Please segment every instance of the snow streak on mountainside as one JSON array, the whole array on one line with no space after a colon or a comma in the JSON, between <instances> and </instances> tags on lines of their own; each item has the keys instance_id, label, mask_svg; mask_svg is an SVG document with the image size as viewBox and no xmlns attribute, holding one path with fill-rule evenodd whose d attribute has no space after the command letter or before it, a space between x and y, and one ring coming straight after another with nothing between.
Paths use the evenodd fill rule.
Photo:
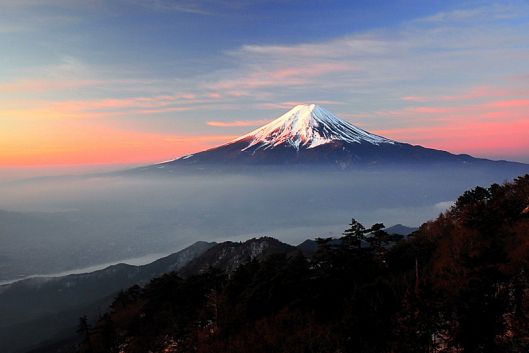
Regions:
<instances>
[{"instance_id":1,"label":"snow streak on mountainside","mask_svg":"<svg viewBox=\"0 0 529 353\"><path fill-rule=\"evenodd\" d=\"M336 117L334 114L319 106L314 104L308 105L298 105L286 113L270 123L232 141L229 144L240 142L246 142L249 144L241 150L248 150L253 147L267 149L286 144L291 146L298 150L302 148L310 149L334 141L341 141L349 143L357 143L366 142L377 145L386 143L393 144L394 141L372 134Z\"/></svg>"}]
</instances>

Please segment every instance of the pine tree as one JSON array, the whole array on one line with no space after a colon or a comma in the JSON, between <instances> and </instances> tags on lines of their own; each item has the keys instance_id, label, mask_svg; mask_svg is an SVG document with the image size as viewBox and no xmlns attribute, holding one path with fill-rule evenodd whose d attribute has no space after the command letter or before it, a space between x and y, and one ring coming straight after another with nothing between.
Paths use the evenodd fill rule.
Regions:
<instances>
[{"instance_id":1,"label":"pine tree","mask_svg":"<svg viewBox=\"0 0 529 353\"><path fill-rule=\"evenodd\" d=\"M364 226L356 220L353 217L351 223L349 224L349 228L344 231L342 239L346 247L356 248L360 249L362 247L362 243L365 239L366 230Z\"/></svg>"},{"instance_id":2,"label":"pine tree","mask_svg":"<svg viewBox=\"0 0 529 353\"><path fill-rule=\"evenodd\" d=\"M385 225L382 223L376 223L367 231L370 233L370 237L367 239L371 246L376 258L380 262L384 263L385 261L384 257L387 251L387 247L390 241L388 233L384 232Z\"/></svg>"}]
</instances>

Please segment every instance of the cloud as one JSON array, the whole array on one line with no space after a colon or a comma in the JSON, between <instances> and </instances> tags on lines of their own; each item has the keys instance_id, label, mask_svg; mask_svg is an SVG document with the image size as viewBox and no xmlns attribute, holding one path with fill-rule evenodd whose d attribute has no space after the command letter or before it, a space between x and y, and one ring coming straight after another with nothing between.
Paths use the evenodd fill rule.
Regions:
<instances>
[{"instance_id":1,"label":"cloud","mask_svg":"<svg viewBox=\"0 0 529 353\"><path fill-rule=\"evenodd\" d=\"M369 116L379 118L390 123L384 128L374 130L379 134L401 141L446 150L457 153L466 153L491 158L527 161L527 155L524 151L529 151L529 91L526 87L526 82L514 77L496 85L479 85L448 94L402 97L408 104L400 109L365 112Z\"/></svg>"},{"instance_id":2,"label":"cloud","mask_svg":"<svg viewBox=\"0 0 529 353\"><path fill-rule=\"evenodd\" d=\"M3 143L0 147L0 165L5 166L67 164L144 163L172 159L183 155L213 147L236 138L232 135L191 135L171 133L161 133L133 130L114 124L99 120L81 119L70 116L61 119L57 119L58 112L33 111L19 112L19 118L5 121L0 114L0 139ZM21 129L26 133L22 136L12 132ZM44 119L35 124L34 115L39 119Z\"/></svg>"},{"instance_id":3,"label":"cloud","mask_svg":"<svg viewBox=\"0 0 529 353\"><path fill-rule=\"evenodd\" d=\"M517 87L512 83L508 86L500 86L497 84L494 86L490 84L471 87L466 88L450 95L415 96L407 96L401 97L402 100L410 102L418 102L422 103L433 102L443 102L468 101L484 99L507 97L529 96L529 89L522 87Z\"/></svg>"},{"instance_id":4,"label":"cloud","mask_svg":"<svg viewBox=\"0 0 529 353\"><path fill-rule=\"evenodd\" d=\"M330 105L335 105L344 104L341 102L330 100L309 100L307 101L290 101L284 102L266 103L258 104L257 107L261 109L281 109L288 110L297 105L308 104Z\"/></svg>"},{"instance_id":5,"label":"cloud","mask_svg":"<svg viewBox=\"0 0 529 353\"><path fill-rule=\"evenodd\" d=\"M144 71L118 64L105 67L90 66L79 58L63 55L57 64L39 68L16 80L0 82L2 110L0 120L32 121L38 125L47 120L90 120L116 128L115 124L122 124L120 129L172 129L175 135L201 126L230 127L253 126L272 119L279 110L285 110L296 104L310 102L333 106L330 110L364 128L401 140L449 150L490 156L499 150L505 156L529 147L528 107L529 49L526 44L529 36L529 5L521 2L464 8L393 26L317 41L282 44L249 43L223 53L222 66L215 64L219 57L204 71L187 70L185 79L175 74ZM199 13L207 2L146 0L141 3L147 6ZM214 1L213 6L226 8L233 6L221 1ZM217 119L219 109L227 121ZM26 4L36 5L37 1L24 0ZM248 119L247 111L253 111L252 120ZM24 134L22 125L19 130L10 132ZM11 6L18 6L10 0Z\"/></svg>"},{"instance_id":6,"label":"cloud","mask_svg":"<svg viewBox=\"0 0 529 353\"><path fill-rule=\"evenodd\" d=\"M514 1L510 4L508 3L500 4L502 3L490 4L487 6L483 6L475 8L457 9L450 11L436 13L436 14L419 19L414 22L418 23L435 23L439 24L443 23L466 22L479 21L484 18L491 19L506 19L515 18L520 15L516 12L520 9Z\"/></svg>"},{"instance_id":7,"label":"cloud","mask_svg":"<svg viewBox=\"0 0 529 353\"><path fill-rule=\"evenodd\" d=\"M171 11L187 13L191 14L204 15L210 15L214 14L208 10L207 11L203 1L181 0L134 0L130 1L139 5L159 11Z\"/></svg>"},{"instance_id":8,"label":"cloud","mask_svg":"<svg viewBox=\"0 0 529 353\"><path fill-rule=\"evenodd\" d=\"M0 93L6 94L21 93L27 94L30 92L38 92L61 91L99 85L98 84L104 83L100 81L87 79L77 80L63 80L41 79L22 79L22 80L0 83Z\"/></svg>"},{"instance_id":9,"label":"cloud","mask_svg":"<svg viewBox=\"0 0 529 353\"><path fill-rule=\"evenodd\" d=\"M426 102L430 100L426 97L416 96L405 96L401 99L405 101L416 102Z\"/></svg>"},{"instance_id":10,"label":"cloud","mask_svg":"<svg viewBox=\"0 0 529 353\"><path fill-rule=\"evenodd\" d=\"M449 120L441 125L434 126L412 127L383 130L375 130L376 133L396 140L449 151L455 153L466 153L478 156L486 156L490 158L515 158L520 155L520 151L529 151L529 141L526 136L529 128L529 121L526 117L515 120L510 120L506 123L501 121L488 121L476 123L472 122L465 122L457 118Z\"/></svg>"},{"instance_id":11,"label":"cloud","mask_svg":"<svg viewBox=\"0 0 529 353\"><path fill-rule=\"evenodd\" d=\"M219 110L233 108L229 103L229 97L224 99L219 102L222 96L216 94L183 92L171 95L149 96L141 96L122 98L94 99L90 100L67 100L54 102L49 104L50 107L59 111L67 111L77 113L86 117L117 116L146 115L154 116L160 114L175 112L198 111L212 109L212 104L215 104L215 109Z\"/></svg>"},{"instance_id":12,"label":"cloud","mask_svg":"<svg viewBox=\"0 0 529 353\"><path fill-rule=\"evenodd\" d=\"M435 204L434 207L435 209L441 212L443 212L447 210L455 204L455 201L443 201Z\"/></svg>"},{"instance_id":13,"label":"cloud","mask_svg":"<svg viewBox=\"0 0 529 353\"><path fill-rule=\"evenodd\" d=\"M249 73L243 77L232 79L227 79L221 80L207 86L214 90L244 90L251 91L257 89L276 87L286 87L301 86L311 84L316 79L325 75L344 72L348 72L355 69L350 63L330 62L317 63L300 66L296 66L277 68L273 68L269 70L265 69Z\"/></svg>"},{"instance_id":14,"label":"cloud","mask_svg":"<svg viewBox=\"0 0 529 353\"><path fill-rule=\"evenodd\" d=\"M208 120L207 125L217 127L246 127L259 126L267 123L271 121L269 120L264 119L262 120L250 120L228 121L209 121Z\"/></svg>"},{"instance_id":15,"label":"cloud","mask_svg":"<svg viewBox=\"0 0 529 353\"><path fill-rule=\"evenodd\" d=\"M210 16L235 10L240 10L260 2L267 2L262 0L122 0L123 2L136 4L158 11L165 11L180 12L189 14L204 15Z\"/></svg>"},{"instance_id":16,"label":"cloud","mask_svg":"<svg viewBox=\"0 0 529 353\"><path fill-rule=\"evenodd\" d=\"M513 12L513 5L494 5L463 9L446 12L424 19L412 21L396 27L379 29L316 42L281 45L248 44L225 52L232 67L211 71L184 81L169 77L160 79L154 83L142 82L112 86L109 79L101 87L112 87L108 95L123 95L119 90L141 89L153 91L152 95L158 96L173 91L207 95L210 99L215 96L216 102L231 103L246 108L250 106L267 109L277 109L278 102L299 101L334 101L345 102L343 113L354 114L370 110L375 105L382 109L394 109L402 101L411 103L438 100L435 96L445 95L444 100L460 100L469 98L437 92L440 88L449 93L471 87L490 86L508 75L527 75L524 57L529 60L529 51L523 44L529 34L529 26L520 24L517 28L503 22L506 15L521 19L529 13L529 6L521 4ZM187 1L137 0L148 6L228 6L225 1L201 2ZM148 107L154 114L179 107ZM188 109L201 109L198 104ZM129 71L127 75L134 75L134 71Z\"/></svg>"},{"instance_id":17,"label":"cloud","mask_svg":"<svg viewBox=\"0 0 529 353\"><path fill-rule=\"evenodd\" d=\"M62 14L56 9L61 8L68 9L77 8L85 3L80 1L54 0L45 0L41 1L35 0L1 0L2 11L0 14L0 33L13 34L40 31L51 28L58 28L74 24L80 22L83 17L73 15L70 12Z\"/></svg>"}]
</instances>

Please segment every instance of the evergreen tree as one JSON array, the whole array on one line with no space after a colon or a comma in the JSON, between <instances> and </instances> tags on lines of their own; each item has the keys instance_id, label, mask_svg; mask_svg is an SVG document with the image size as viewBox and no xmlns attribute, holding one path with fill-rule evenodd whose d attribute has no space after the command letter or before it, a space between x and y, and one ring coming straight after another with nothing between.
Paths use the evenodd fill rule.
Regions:
<instances>
[{"instance_id":1,"label":"evergreen tree","mask_svg":"<svg viewBox=\"0 0 529 353\"><path fill-rule=\"evenodd\" d=\"M362 243L365 239L365 235L366 231L365 227L355 219L353 218L347 229L343 232L342 237L343 242L346 247L358 248L362 248Z\"/></svg>"}]
</instances>

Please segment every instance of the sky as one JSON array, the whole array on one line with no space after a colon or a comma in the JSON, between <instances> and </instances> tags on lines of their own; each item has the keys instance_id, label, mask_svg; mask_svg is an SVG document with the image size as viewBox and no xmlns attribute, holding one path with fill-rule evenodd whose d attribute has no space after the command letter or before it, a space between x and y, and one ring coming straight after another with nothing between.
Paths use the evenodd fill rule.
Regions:
<instances>
[{"instance_id":1,"label":"sky","mask_svg":"<svg viewBox=\"0 0 529 353\"><path fill-rule=\"evenodd\" d=\"M84 170L164 161L221 144L273 119L299 103L317 103L355 125L395 140L482 157L529 162L529 4L525 1L360 1L302 0L0 0L0 173L14 175L21 170Z\"/></svg>"}]
</instances>

